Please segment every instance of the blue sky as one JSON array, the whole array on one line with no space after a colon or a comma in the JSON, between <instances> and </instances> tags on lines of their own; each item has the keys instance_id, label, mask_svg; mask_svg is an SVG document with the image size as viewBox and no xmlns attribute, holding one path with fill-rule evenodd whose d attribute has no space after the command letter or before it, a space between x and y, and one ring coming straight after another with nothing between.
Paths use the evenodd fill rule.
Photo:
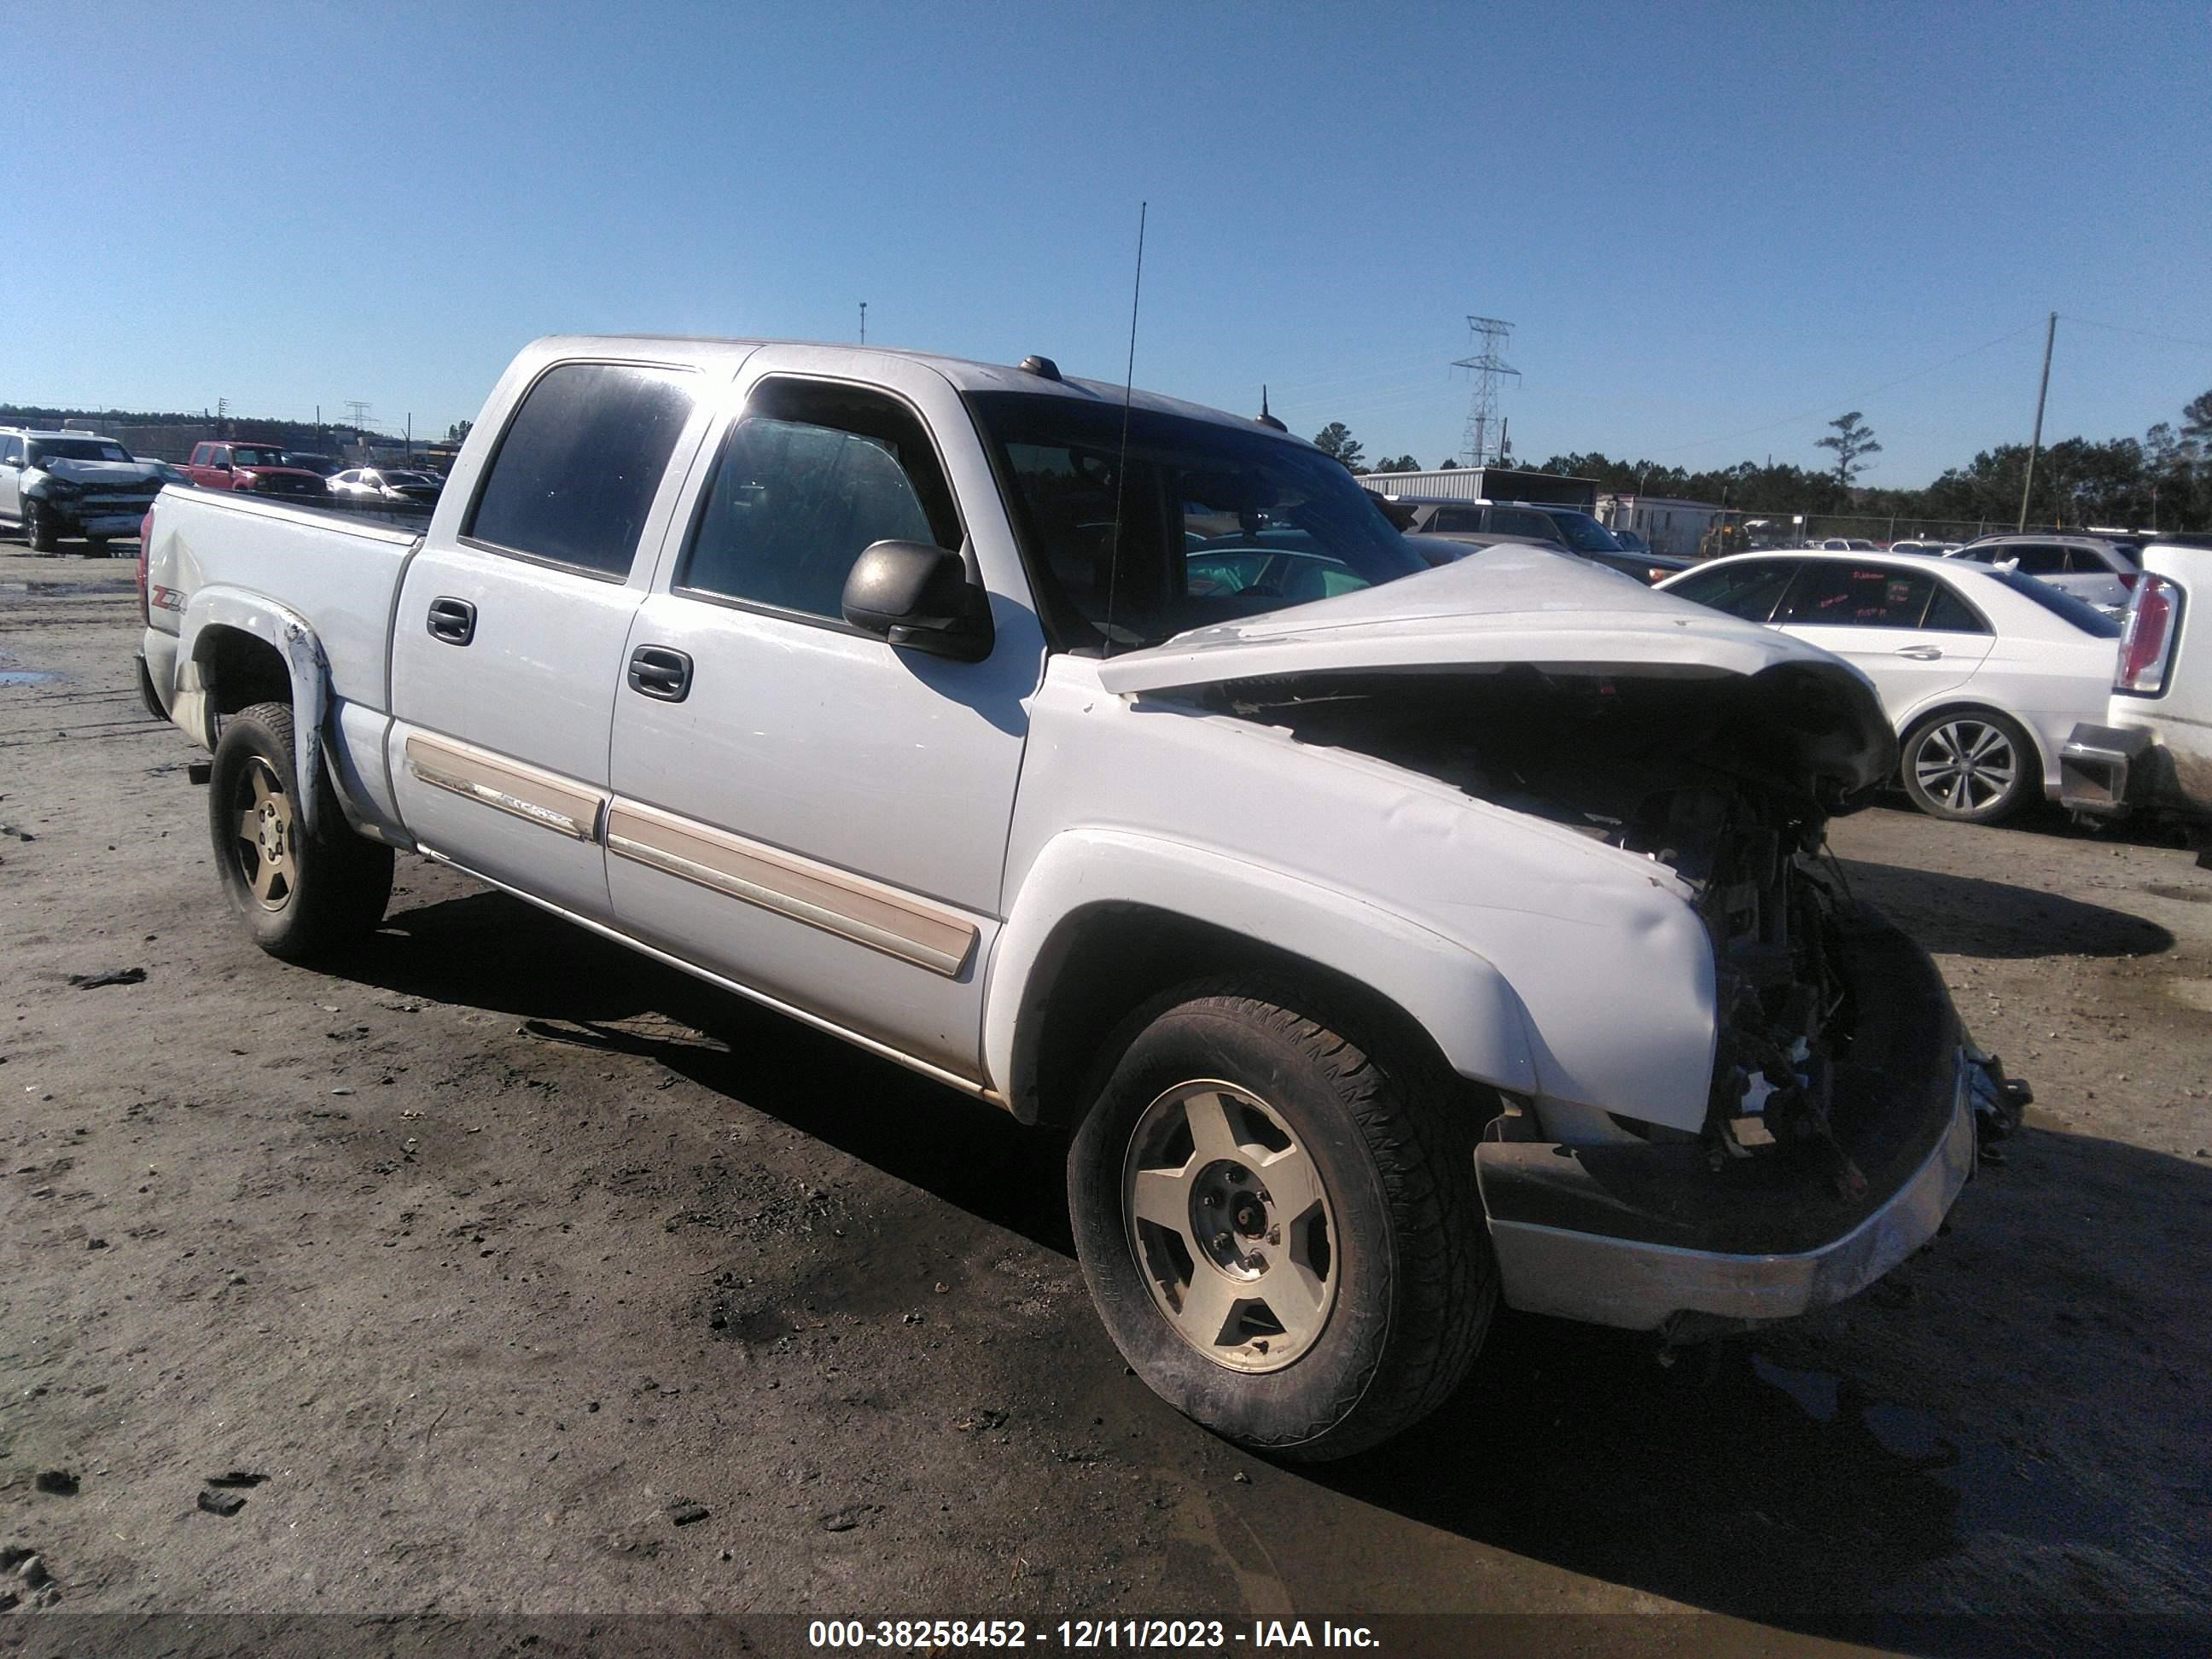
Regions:
<instances>
[{"instance_id":1,"label":"blue sky","mask_svg":"<svg viewBox=\"0 0 2212 1659\"><path fill-rule=\"evenodd\" d=\"M1246 411L1264 382L1295 431L1342 418L1374 454L1409 450L1429 465L1459 446L1468 311L1516 323L1506 410L1522 456L1592 449L1696 466L1766 456L1814 465L1826 418L1859 407L1887 446L1867 483L1910 486L1990 445L2027 438L2046 312L2062 313L2045 437L2136 435L2212 383L2212 7L2195 5L1291 6L348 6L216 9L78 0L40 34L40 73L7 77L12 219L0 270L0 400L309 416L361 398L392 430L411 410L417 435L470 415L520 343L560 330L851 337L865 299L871 340L1003 361L1043 351L1072 373L1121 378L1139 200L1151 202L1136 375L1143 386Z\"/></svg>"}]
</instances>

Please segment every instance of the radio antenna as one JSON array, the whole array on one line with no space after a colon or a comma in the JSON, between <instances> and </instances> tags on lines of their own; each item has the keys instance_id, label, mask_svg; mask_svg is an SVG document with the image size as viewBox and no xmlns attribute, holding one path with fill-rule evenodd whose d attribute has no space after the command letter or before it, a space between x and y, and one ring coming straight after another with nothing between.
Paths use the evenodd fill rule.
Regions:
<instances>
[{"instance_id":1,"label":"radio antenna","mask_svg":"<svg viewBox=\"0 0 2212 1659\"><path fill-rule=\"evenodd\" d=\"M1140 202L1140 216L1135 270L1120 452L1115 471L1115 495L1104 627L1103 655L1110 656L1114 642L1112 632L1114 605L1121 556L1122 507L1125 490L1139 305L1141 295L1141 272L1148 202Z\"/></svg>"}]
</instances>

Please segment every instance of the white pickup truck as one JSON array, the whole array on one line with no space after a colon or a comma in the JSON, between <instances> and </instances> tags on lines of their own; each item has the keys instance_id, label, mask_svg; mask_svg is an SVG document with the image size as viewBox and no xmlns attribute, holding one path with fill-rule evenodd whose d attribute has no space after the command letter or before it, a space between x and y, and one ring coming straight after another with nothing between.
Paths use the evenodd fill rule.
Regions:
<instances>
[{"instance_id":1,"label":"white pickup truck","mask_svg":"<svg viewBox=\"0 0 2212 1659\"><path fill-rule=\"evenodd\" d=\"M1407 1425L1462 1380L1499 1296L1516 1307L1681 1339L1803 1311L1853 1294L1932 1237L1976 1164L1978 1115L2001 1122L2020 1093L1967 1041L1925 954L1851 900L1821 854L1825 820L1878 790L1896 767L1894 738L1864 678L1822 651L1540 549L1504 547L1430 570L1336 462L1269 425L1063 376L1044 358L1009 368L877 349L653 338L553 338L525 349L491 395L423 534L240 494L168 491L150 518L143 656L149 696L213 756L210 823L228 896L264 948L289 958L337 950L381 918L396 848L414 851L1072 1138L1068 1192L1083 1271L1121 1352L1165 1399L1229 1437L1300 1458L1342 1455Z\"/></svg>"},{"instance_id":2,"label":"white pickup truck","mask_svg":"<svg viewBox=\"0 0 2212 1659\"><path fill-rule=\"evenodd\" d=\"M2148 817L2179 823L2196 848L2200 866L2212 869L2212 623L2200 613L2212 603L2212 538L2200 535L2156 539L2141 551L2141 571L2130 591L2114 678L2105 724L2077 724L2061 753L2062 803L2077 812L2098 818Z\"/></svg>"}]
</instances>

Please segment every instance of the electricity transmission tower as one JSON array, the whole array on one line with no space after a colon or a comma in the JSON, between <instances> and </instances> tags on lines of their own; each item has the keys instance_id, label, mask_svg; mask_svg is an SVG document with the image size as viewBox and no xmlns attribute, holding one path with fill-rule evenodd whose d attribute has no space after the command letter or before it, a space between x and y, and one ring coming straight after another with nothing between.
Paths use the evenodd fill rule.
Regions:
<instances>
[{"instance_id":1,"label":"electricity transmission tower","mask_svg":"<svg viewBox=\"0 0 2212 1659\"><path fill-rule=\"evenodd\" d=\"M1452 368L1468 370L1473 378L1473 387L1459 459L1463 466L1478 466L1504 459L1504 428L1498 407L1501 377L1519 378L1519 372L1505 363L1498 353L1510 338L1513 325L1498 319L1470 315L1467 319L1475 349L1468 357L1453 362Z\"/></svg>"}]
</instances>

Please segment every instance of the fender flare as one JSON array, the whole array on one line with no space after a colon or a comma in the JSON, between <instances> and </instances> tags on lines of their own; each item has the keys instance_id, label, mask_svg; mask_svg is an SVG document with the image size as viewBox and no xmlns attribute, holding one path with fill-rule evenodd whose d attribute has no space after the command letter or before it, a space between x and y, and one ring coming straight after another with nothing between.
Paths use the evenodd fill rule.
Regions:
<instances>
[{"instance_id":1,"label":"fender flare","mask_svg":"<svg viewBox=\"0 0 2212 1659\"><path fill-rule=\"evenodd\" d=\"M311 624L303 616L278 602L243 589L212 584L197 590L189 599L180 626L177 671L178 689L173 719L205 748L215 748L212 709L199 659L201 640L210 628L231 628L260 640L276 650L286 665L291 686L295 749L295 775L300 781L300 809L307 834L319 833L318 790L313 782L322 759L323 727L330 702L330 675L326 657Z\"/></svg>"},{"instance_id":2,"label":"fender flare","mask_svg":"<svg viewBox=\"0 0 2212 1659\"><path fill-rule=\"evenodd\" d=\"M1518 1093L1534 1093L1538 1077L1531 1023L1519 995L1492 963L1465 946L1358 896L1202 847L1115 830L1092 828L1064 831L1048 843L1027 870L989 961L981 1041L985 1074L1010 1102L1034 1086L1036 1034L1054 987L1039 980L1038 967L1065 927L1103 906L1137 905L1212 926L1360 981L1419 1024L1459 1074Z\"/></svg>"}]
</instances>

